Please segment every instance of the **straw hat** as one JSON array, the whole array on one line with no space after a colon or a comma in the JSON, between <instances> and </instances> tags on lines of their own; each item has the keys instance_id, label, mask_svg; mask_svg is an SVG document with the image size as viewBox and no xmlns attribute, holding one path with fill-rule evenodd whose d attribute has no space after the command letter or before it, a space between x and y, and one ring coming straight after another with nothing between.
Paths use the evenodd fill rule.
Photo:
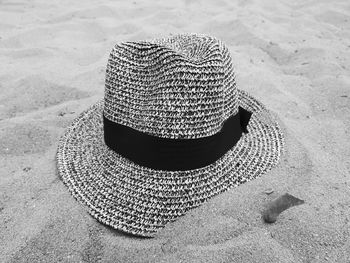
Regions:
<instances>
[{"instance_id":1,"label":"straw hat","mask_svg":"<svg viewBox=\"0 0 350 263\"><path fill-rule=\"evenodd\" d=\"M193 34L183 34L161 39L117 44L112 50L107 64L104 99L83 112L69 127L59 143L57 155L57 164L60 175L73 196L85 206L90 214L99 221L116 229L140 236L153 236L159 229L217 194L260 176L277 164L282 152L284 142L281 130L275 118L261 103L244 91L236 87L234 70L231 57L227 47L220 41L213 37Z\"/></svg>"}]
</instances>

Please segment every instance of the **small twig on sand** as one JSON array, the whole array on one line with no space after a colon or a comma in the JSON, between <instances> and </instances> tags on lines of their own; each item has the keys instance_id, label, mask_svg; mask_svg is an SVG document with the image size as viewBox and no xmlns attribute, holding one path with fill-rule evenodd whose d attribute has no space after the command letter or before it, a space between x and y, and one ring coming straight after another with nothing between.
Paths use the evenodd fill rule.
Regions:
<instances>
[{"instance_id":1,"label":"small twig on sand","mask_svg":"<svg viewBox=\"0 0 350 263\"><path fill-rule=\"evenodd\" d=\"M262 216L265 222L270 223L274 223L277 219L278 215L288 208L295 206L300 205L304 203L304 200L302 200L287 193L283 195L270 202L265 210L263 211Z\"/></svg>"}]
</instances>

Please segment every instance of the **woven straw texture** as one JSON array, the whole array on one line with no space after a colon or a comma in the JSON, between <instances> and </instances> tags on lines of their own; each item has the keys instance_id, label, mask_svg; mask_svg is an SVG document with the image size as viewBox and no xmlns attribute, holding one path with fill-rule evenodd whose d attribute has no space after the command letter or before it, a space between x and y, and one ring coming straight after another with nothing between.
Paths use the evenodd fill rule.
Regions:
<instances>
[{"instance_id":1,"label":"woven straw texture","mask_svg":"<svg viewBox=\"0 0 350 263\"><path fill-rule=\"evenodd\" d=\"M85 111L74 121L60 140L57 155L59 173L74 197L84 204L91 215L101 222L120 230L140 236L154 236L157 230L215 195L262 175L278 163L283 149L284 141L282 132L275 118L262 104L245 92L236 88L234 71L229 51L221 41L208 36L191 34L173 36L169 38L138 42L127 42L116 45L111 52L106 71L105 98ZM162 171L143 167L121 156L106 146L103 139L103 114L110 120L158 137L173 138L199 138L212 135L218 132L227 118L238 111L238 105L254 113L247 128L249 133L243 135L236 145L217 161L205 167L186 171Z\"/></svg>"},{"instance_id":2,"label":"woven straw texture","mask_svg":"<svg viewBox=\"0 0 350 263\"><path fill-rule=\"evenodd\" d=\"M223 122L238 110L237 94L231 57L227 48L222 42L208 36L186 35L178 35L171 38L154 40L149 42L123 43L116 45L112 51L107 65L104 114L107 118L113 121L155 136L169 138L184 138L193 139L213 135L220 130Z\"/></svg>"}]
</instances>

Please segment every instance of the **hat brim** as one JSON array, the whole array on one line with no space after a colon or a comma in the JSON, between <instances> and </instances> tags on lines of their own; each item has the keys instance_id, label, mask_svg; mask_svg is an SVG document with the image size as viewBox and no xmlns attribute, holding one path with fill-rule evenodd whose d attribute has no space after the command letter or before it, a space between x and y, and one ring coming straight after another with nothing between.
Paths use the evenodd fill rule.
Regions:
<instances>
[{"instance_id":1,"label":"hat brim","mask_svg":"<svg viewBox=\"0 0 350 263\"><path fill-rule=\"evenodd\" d=\"M103 100L97 103L79 115L69 127L60 140L57 153L57 165L60 176L75 198L87 208L89 213L99 221L114 228L131 234L148 237L153 237L156 231L185 213L192 208L196 207L215 195L260 176L277 164L280 158L284 144L283 134L277 121L274 117L261 103L244 91L238 90L240 106L252 112L252 116L248 128L249 133L243 135L236 145L217 161L207 166L193 170L183 171L169 171L155 170L141 166L121 156L107 147L104 142L103 135Z\"/></svg>"}]
</instances>

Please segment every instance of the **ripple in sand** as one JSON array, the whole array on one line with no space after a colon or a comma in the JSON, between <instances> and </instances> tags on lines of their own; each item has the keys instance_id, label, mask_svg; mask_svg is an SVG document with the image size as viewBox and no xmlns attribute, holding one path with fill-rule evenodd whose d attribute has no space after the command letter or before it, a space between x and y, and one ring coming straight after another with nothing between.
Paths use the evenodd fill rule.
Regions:
<instances>
[{"instance_id":1,"label":"ripple in sand","mask_svg":"<svg viewBox=\"0 0 350 263\"><path fill-rule=\"evenodd\" d=\"M48 58L53 56L53 54L45 49L41 48L27 48L29 49L13 50L8 51L10 52L5 52L5 55L13 59L39 59Z\"/></svg>"},{"instance_id":2,"label":"ripple in sand","mask_svg":"<svg viewBox=\"0 0 350 263\"><path fill-rule=\"evenodd\" d=\"M45 225L40 233L27 241L26 245L15 254L10 262L80 262L79 247L80 241L82 244L84 240L79 239L76 235L82 227L71 224L67 224L65 220L58 219Z\"/></svg>"},{"instance_id":3,"label":"ripple in sand","mask_svg":"<svg viewBox=\"0 0 350 263\"><path fill-rule=\"evenodd\" d=\"M59 104L63 102L87 97L90 95L86 92L74 88L58 85L47 81L38 76L30 76L22 79L15 85L4 92L0 98L0 104L4 106L0 110L0 120L17 116L20 113L25 113Z\"/></svg>"},{"instance_id":4,"label":"ripple in sand","mask_svg":"<svg viewBox=\"0 0 350 263\"><path fill-rule=\"evenodd\" d=\"M332 25L337 27L341 29L350 29L350 16L343 13L338 12L334 11L329 11L322 13L322 14L315 17L318 21L325 22Z\"/></svg>"},{"instance_id":5,"label":"ripple in sand","mask_svg":"<svg viewBox=\"0 0 350 263\"><path fill-rule=\"evenodd\" d=\"M51 143L51 137L48 130L36 125L26 123L24 124L16 124L11 127L7 127L0 130L0 154L9 155L17 155L39 153L44 152L50 147Z\"/></svg>"},{"instance_id":6,"label":"ripple in sand","mask_svg":"<svg viewBox=\"0 0 350 263\"><path fill-rule=\"evenodd\" d=\"M89 235L89 240L85 243L85 247L83 252L82 254L82 258L84 262L99 262L99 260L101 260L103 253L103 245L101 239L101 233L100 235L101 230L101 226L99 224L96 228L96 224L92 225L89 225L88 230L89 232L88 237Z\"/></svg>"}]
</instances>

